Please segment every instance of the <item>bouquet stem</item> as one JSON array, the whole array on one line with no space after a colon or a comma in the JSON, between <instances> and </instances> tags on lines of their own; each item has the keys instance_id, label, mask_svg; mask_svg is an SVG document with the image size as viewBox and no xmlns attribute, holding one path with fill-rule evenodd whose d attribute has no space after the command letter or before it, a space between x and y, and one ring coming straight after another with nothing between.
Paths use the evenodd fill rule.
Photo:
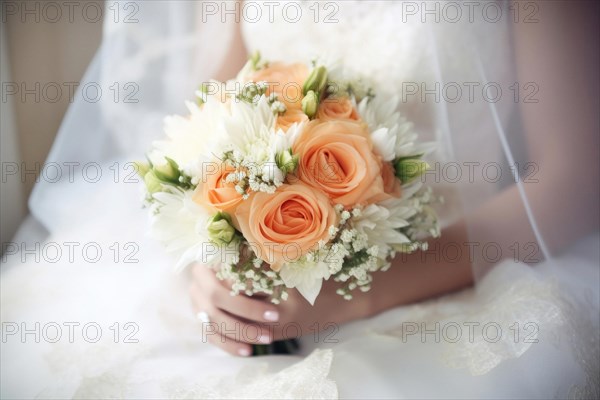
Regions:
<instances>
[{"instance_id":1,"label":"bouquet stem","mask_svg":"<svg viewBox=\"0 0 600 400\"><path fill-rule=\"evenodd\" d=\"M273 343L266 345L252 345L253 351L252 356L270 355L277 354L294 354L298 351L300 347L299 343L297 339L289 339L285 340L275 341Z\"/></svg>"}]
</instances>

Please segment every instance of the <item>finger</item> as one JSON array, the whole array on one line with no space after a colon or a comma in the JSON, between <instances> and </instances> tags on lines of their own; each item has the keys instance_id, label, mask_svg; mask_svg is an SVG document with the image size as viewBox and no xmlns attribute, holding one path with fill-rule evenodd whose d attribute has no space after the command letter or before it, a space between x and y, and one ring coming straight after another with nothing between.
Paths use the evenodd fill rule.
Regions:
<instances>
[{"instance_id":1,"label":"finger","mask_svg":"<svg viewBox=\"0 0 600 400\"><path fill-rule=\"evenodd\" d=\"M200 264L195 264L193 268L192 275L193 280L199 284L203 286L212 284L219 281L216 277L215 271L210 267L206 265Z\"/></svg>"},{"instance_id":2,"label":"finger","mask_svg":"<svg viewBox=\"0 0 600 400\"><path fill-rule=\"evenodd\" d=\"M210 287L210 294L206 294L216 306L232 314L248 320L260 322L275 322L279 321L279 313L278 308L267 300L266 297L257 297L251 298L247 296L243 295L232 296L229 287L223 287L223 281L218 280L212 272L209 277L204 271L196 272L194 281L199 287L199 291L206 287ZM205 268L203 265L198 268Z\"/></svg>"},{"instance_id":3,"label":"finger","mask_svg":"<svg viewBox=\"0 0 600 400\"><path fill-rule=\"evenodd\" d=\"M193 280L198 283L202 287L213 287L217 286L222 287L228 291L230 291L234 281L228 280L221 280L216 277L216 273L211 267L201 264L196 264L193 269L192 276Z\"/></svg>"},{"instance_id":4,"label":"finger","mask_svg":"<svg viewBox=\"0 0 600 400\"><path fill-rule=\"evenodd\" d=\"M252 355L252 346L248 344L244 343L238 342L228 337L216 333L207 337L208 342L220 348L229 353L234 355L246 357Z\"/></svg>"},{"instance_id":5,"label":"finger","mask_svg":"<svg viewBox=\"0 0 600 400\"><path fill-rule=\"evenodd\" d=\"M215 291L215 303L219 308L224 310L231 314L248 320L260 322L278 322L280 317L277 307L265 299L252 298L244 295L233 296L232 297L228 291Z\"/></svg>"},{"instance_id":6,"label":"finger","mask_svg":"<svg viewBox=\"0 0 600 400\"><path fill-rule=\"evenodd\" d=\"M200 312L203 312L211 314L215 312L216 308L211 300L210 296L205 289L201 288L196 282L191 282L189 289L191 304L193 311L198 318Z\"/></svg>"},{"instance_id":7,"label":"finger","mask_svg":"<svg viewBox=\"0 0 600 400\"><path fill-rule=\"evenodd\" d=\"M239 342L254 344L270 344L273 340L273 335L271 327L263 324L255 323L247 323L221 310L217 309L210 314L210 321L216 323L217 331L222 335Z\"/></svg>"},{"instance_id":8,"label":"finger","mask_svg":"<svg viewBox=\"0 0 600 400\"><path fill-rule=\"evenodd\" d=\"M208 271L212 273L207 275L200 273L195 274L194 278L191 282L190 287L190 294L192 298L205 303L215 305L219 299L224 299L231 296L229 290L222 286L212 271Z\"/></svg>"},{"instance_id":9,"label":"finger","mask_svg":"<svg viewBox=\"0 0 600 400\"><path fill-rule=\"evenodd\" d=\"M197 312L201 311L211 305L209 290L206 289L200 286L198 282L192 281L189 285L189 294L192 304L194 311Z\"/></svg>"},{"instance_id":10,"label":"finger","mask_svg":"<svg viewBox=\"0 0 600 400\"><path fill-rule=\"evenodd\" d=\"M249 323L238 318L218 308L218 305L208 299L197 289L193 285L191 290L192 294L191 297L194 311L197 315L202 311L208 315L211 325L216 327L216 331L237 341L248 343L261 344L267 344L272 342L273 338L272 328L264 324L256 323Z\"/></svg>"}]
</instances>

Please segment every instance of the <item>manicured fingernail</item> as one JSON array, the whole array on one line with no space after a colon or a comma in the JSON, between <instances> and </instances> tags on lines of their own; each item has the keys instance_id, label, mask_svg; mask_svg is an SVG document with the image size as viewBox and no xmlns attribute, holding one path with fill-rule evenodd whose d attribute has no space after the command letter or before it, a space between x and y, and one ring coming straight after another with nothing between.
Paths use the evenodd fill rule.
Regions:
<instances>
[{"instance_id":1,"label":"manicured fingernail","mask_svg":"<svg viewBox=\"0 0 600 400\"><path fill-rule=\"evenodd\" d=\"M263 316L265 320L272 321L278 321L279 319L279 314L277 311L273 311L270 310L266 311L265 311Z\"/></svg>"},{"instance_id":2,"label":"manicured fingernail","mask_svg":"<svg viewBox=\"0 0 600 400\"><path fill-rule=\"evenodd\" d=\"M250 356L251 352L251 350L247 347L243 347L239 349L238 352L239 355L245 357Z\"/></svg>"},{"instance_id":3,"label":"manicured fingernail","mask_svg":"<svg viewBox=\"0 0 600 400\"><path fill-rule=\"evenodd\" d=\"M260 336L258 340L259 340L260 343L267 344L271 343L271 340L269 336L264 334Z\"/></svg>"}]
</instances>

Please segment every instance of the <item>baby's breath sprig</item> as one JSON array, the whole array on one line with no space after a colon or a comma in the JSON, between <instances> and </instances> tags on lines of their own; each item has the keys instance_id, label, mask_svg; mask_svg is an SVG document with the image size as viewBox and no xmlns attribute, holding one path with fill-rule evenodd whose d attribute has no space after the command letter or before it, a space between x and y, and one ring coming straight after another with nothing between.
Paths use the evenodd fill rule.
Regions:
<instances>
[{"instance_id":1,"label":"baby's breath sprig","mask_svg":"<svg viewBox=\"0 0 600 400\"><path fill-rule=\"evenodd\" d=\"M252 105L257 105L259 102L262 96L266 95L268 88L268 83L264 81L258 82L249 82L244 85L241 90L236 96L236 99ZM277 94L272 93L267 96L267 101L274 115L280 115L285 113L287 109L284 103L279 100Z\"/></svg>"},{"instance_id":2,"label":"baby's breath sprig","mask_svg":"<svg viewBox=\"0 0 600 400\"><path fill-rule=\"evenodd\" d=\"M228 151L223 154L221 159L235 169L235 173L229 174L226 181L235 185L235 189L247 200L250 191L259 192L263 192L271 194L275 193L276 189L283 184L285 177L284 173L278 166L276 160L272 162L266 162L259 165L251 161L247 161L240 152L232 151Z\"/></svg>"},{"instance_id":3,"label":"baby's breath sprig","mask_svg":"<svg viewBox=\"0 0 600 400\"><path fill-rule=\"evenodd\" d=\"M180 171L179 182L177 186L182 189L185 190L195 190L195 189L197 185L197 179L192 178L191 176L182 171Z\"/></svg>"},{"instance_id":4,"label":"baby's breath sprig","mask_svg":"<svg viewBox=\"0 0 600 400\"><path fill-rule=\"evenodd\" d=\"M325 97L345 97L354 98L357 104L365 98L373 99L376 96L372 88L368 87L361 81L329 81L325 90Z\"/></svg>"},{"instance_id":5,"label":"baby's breath sprig","mask_svg":"<svg viewBox=\"0 0 600 400\"><path fill-rule=\"evenodd\" d=\"M284 103L279 100L277 95L275 93L271 93L268 97L267 100L268 104L269 104L274 115L280 115L284 114L287 110L287 108Z\"/></svg>"},{"instance_id":6,"label":"baby's breath sprig","mask_svg":"<svg viewBox=\"0 0 600 400\"><path fill-rule=\"evenodd\" d=\"M248 61L250 65L251 70L256 71L264 68L268 66L268 62L267 60L263 60L259 51L257 49L250 57Z\"/></svg>"},{"instance_id":7,"label":"baby's breath sprig","mask_svg":"<svg viewBox=\"0 0 600 400\"><path fill-rule=\"evenodd\" d=\"M268 88L267 82L262 81L260 82L249 82L244 84L239 94L236 95L236 99L247 103L252 105L256 105L260 100L261 96L265 94Z\"/></svg>"},{"instance_id":8,"label":"baby's breath sprig","mask_svg":"<svg viewBox=\"0 0 600 400\"><path fill-rule=\"evenodd\" d=\"M285 301L288 297L287 290L283 281L277 272L272 270L259 258L252 254L236 264L228 264L224 265L218 270L216 275L219 280L232 280L231 296L243 293L249 296L259 293L263 293L269 295L271 302L278 305L283 299ZM244 244L245 251L249 250L248 243Z\"/></svg>"},{"instance_id":9,"label":"baby's breath sprig","mask_svg":"<svg viewBox=\"0 0 600 400\"><path fill-rule=\"evenodd\" d=\"M339 218L339 223L337 227L330 227L330 232L334 237L328 246L331 254L336 254L338 263L336 268L330 268L334 281L344 284L336 292L347 300L351 300L352 296L351 291L357 288L365 292L369 290L372 279L371 273L381 269L385 264L382 260L377 257L378 251L377 246L369 246L365 235L358 232L352 225L352 219L362 216L362 206L357 206L349 210L345 209L340 203L333 207ZM328 261L331 263L332 258L328 256Z\"/></svg>"},{"instance_id":10,"label":"baby's breath sprig","mask_svg":"<svg viewBox=\"0 0 600 400\"><path fill-rule=\"evenodd\" d=\"M412 200L417 204L418 212L408 219L409 225L399 230L408 237L412 242L412 248L405 252L411 252L418 249L427 250L427 242L423 239L428 236L436 238L441 234L436 212L432 206L443 203L443 198L434 195L431 187L425 187L416 192Z\"/></svg>"}]
</instances>

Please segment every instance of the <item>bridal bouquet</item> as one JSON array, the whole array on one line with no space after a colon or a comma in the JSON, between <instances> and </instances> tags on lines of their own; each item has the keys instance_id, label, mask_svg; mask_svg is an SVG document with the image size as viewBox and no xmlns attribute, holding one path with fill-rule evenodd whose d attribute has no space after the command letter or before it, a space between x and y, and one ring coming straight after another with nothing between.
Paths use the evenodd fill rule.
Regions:
<instances>
[{"instance_id":1,"label":"bridal bouquet","mask_svg":"<svg viewBox=\"0 0 600 400\"><path fill-rule=\"evenodd\" d=\"M258 54L251 58L235 79L227 82L208 81L198 90L196 102L188 102L189 115L167 117L165 121L166 139L154 143L147 162L137 164L147 190L145 200L151 212L152 233L179 257L177 266L181 269L195 260L213 267L218 277L232 281L232 294L266 293L275 304L287 299L287 288L295 288L313 305L324 280L332 279L341 283L337 293L350 300L353 290L369 291L373 272L387 270L395 253L427 248L426 237L440 235L436 215L430 204L435 199L419 178L429 166L421 158L432 149L432 143L418 143L411 124L398 112L399 98L379 93L364 80L343 70L318 64L264 62Z\"/></svg>"}]
</instances>

